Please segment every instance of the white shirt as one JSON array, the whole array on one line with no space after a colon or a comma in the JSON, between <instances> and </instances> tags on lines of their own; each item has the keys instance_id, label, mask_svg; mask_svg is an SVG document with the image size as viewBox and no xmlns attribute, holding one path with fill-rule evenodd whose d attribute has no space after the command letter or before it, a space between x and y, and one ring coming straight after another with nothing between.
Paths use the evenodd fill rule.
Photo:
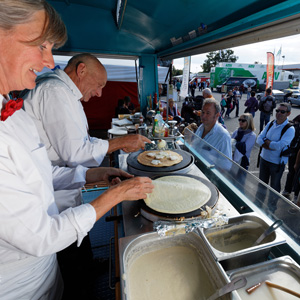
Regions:
<instances>
[{"instance_id":1,"label":"white shirt","mask_svg":"<svg viewBox=\"0 0 300 300\"><path fill-rule=\"evenodd\" d=\"M229 133L220 123L216 122L216 123L210 131L206 135L203 140L205 141L231 159L232 157L231 142L231 138ZM204 126L202 123L194 134L197 135L201 138L204 130Z\"/></svg>"},{"instance_id":2,"label":"white shirt","mask_svg":"<svg viewBox=\"0 0 300 300\"><path fill-rule=\"evenodd\" d=\"M30 117L21 108L4 121L0 121L0 299L37 299L41 292L50 299L54 299L55 295L48 294L57 286L57 273L56 252L65 248L77 240L79 245L87 233L92 227L96 219L96 213L93 207L87 204L65 210L63 213L59 214L53 197L53 182L57 189L77 188L85 183L86 168L80 166L75 169L52 167L47 155L44 145L40 143L39 135ZM0 94L0 108L2 108L3 96Z\"/></svg>"},{"instance_id":3,"label":"white shirt","mask_svg":"<svg viewBox=\"0 0 300 300\"><path fill-rule=\"evenodd\" d=\"M103 160L108 150L108 141L88 136L88 123L81 102L82 94L67 74L58 68L53 72L45 73L37 78L37 83L36 88L28 93L24 97L24 107L26 111L33 119L36 125L42 141L45 145L50 159L54 165L74 167L80 164L87 167L92 167L99 166Z\"/></svg>"}]
</instances>

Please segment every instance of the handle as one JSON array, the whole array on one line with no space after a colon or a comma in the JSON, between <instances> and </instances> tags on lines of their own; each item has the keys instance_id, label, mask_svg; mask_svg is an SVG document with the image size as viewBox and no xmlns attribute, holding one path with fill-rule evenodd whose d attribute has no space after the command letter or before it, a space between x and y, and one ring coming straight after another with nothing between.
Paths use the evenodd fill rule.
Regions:
<instances>
[{"instance_id":1,"label":"handle","mask_svg":"<svg viewBox=\"0 0 300 300\"><path fill-rule=\"evenodd\" d=\"M283 221L282 220L278 220L274 222L260 237L254 242L253 246L256 246L262 242L266 237L267 236L277 229L278 228L283 224Z\"/></svg>"},{"instance_id":2,"label":"handle","mask_svg":"<svg viewBox=\"0 0 300 300\"><path fill-rule=\"evenodd\" d=\"M246 286L247 282L246 278L243 276L239 276L235 278L230 282L218 290L212 295L206 300L215 300L221 297L226 294L238 289L242 288L242 287Z\"/></svg>"},{"instance_id":3,"label":"handle","mask_svg":"<svg viewBox=\"0 0 300 300\"><path fill-rule=\"evenodd\" d=\"M283 224L283 221L282 220L278 220L276 221L266 230L265 234L266 236L270 234L278 228Z\"/></svg>"},{"instance_id":4,"label":"handle","mask_svg":"<svg viewBox=\"0 0 300 300\"><path fill-rule=\"evenodd\" d=\"M247 283L247 281L245 277L243 276L239 276L235 278L229 283L219 290L219 297L220 297L228 293L241 288L245 286Z\"/></svg>"}]
</instances>

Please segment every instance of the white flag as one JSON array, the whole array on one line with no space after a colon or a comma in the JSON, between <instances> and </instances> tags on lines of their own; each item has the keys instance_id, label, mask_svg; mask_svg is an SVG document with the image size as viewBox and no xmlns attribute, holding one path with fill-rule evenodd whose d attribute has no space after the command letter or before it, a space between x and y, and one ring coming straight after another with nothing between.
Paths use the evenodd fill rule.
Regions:
<instances>
[{"instance_id":1,"label":"white flag","mask_svg":"<svg viewBox=\"0 0 300 300\"><path fill-rule=\"evenodd\" d=\"M183 71L182 82L180 90L180 96L185 98L186 97L188 96L189 79L190 61L191 57L190 56L188 57L184 57L184 66Z\"/></svg>"},{"instance_id":2,"label":"white flag","mask_svg":"<svg viewBox=\"0 0 300 300\"><path fill-rule=\"evenodd\" d=\"M281 46L276 55L277 58L279 56L280 57L282 49L282 46Z\"/></svg>"}]
</instances>

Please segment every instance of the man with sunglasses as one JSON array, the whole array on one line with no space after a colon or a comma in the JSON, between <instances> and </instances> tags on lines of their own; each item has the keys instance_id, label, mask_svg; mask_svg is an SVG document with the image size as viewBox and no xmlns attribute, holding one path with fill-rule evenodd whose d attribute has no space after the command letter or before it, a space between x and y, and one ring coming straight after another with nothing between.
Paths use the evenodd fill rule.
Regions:
<instances>
[{"instance_id":1,"label":"man with sunglasses","mask_svg":"<svg viewBox=\"0 0 300 300\"><path fill-rule=\"evenodd\" d=\"M289 157L281 156L281 152L290 145L291 142L294 137L295 131L294 127L288 125L288 117L291 113L291 105L287 103L281 103L276 111L276 120L269 122L263 130L259 135L257 139L257 143L262 147L262 151L260 155L260 161L259 178L264 182L268 184L270 180L270 186L277 191L280 192L281 186L280 182L286 164ZM272 206L276 206L275 201Z\"/></svg>"}]
</instances>

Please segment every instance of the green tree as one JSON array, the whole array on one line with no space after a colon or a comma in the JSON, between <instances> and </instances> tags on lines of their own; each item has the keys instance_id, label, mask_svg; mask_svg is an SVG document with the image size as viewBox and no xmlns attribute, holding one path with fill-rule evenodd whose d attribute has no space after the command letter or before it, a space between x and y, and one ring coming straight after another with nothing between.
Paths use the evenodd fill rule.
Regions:
<instances>
[{"instance_id":1,"label":"green tree","mask_svg":"<svg viewBox=\"0 0 300 300\"><path fill-rule=\"evenodd\" d=\"M179 69L176 69L174 65L172 67L172 76L182 75L183 74L183 70Z\"/></svg>"},{"instance_id":2,"label":"green tree","mask_svg":"<svg viewBox=\"0 0 300 300\"><path fill-rule=\"evenodd\" d=\"M234 51L230 49L226 49L228 50L215 51L209 52L206 57L207 57L202 66L203 72L210 72L211 68L216 66L219 62L236 62L238 58L238 56L234 55Z\"/></svg>"}]
</instances>

